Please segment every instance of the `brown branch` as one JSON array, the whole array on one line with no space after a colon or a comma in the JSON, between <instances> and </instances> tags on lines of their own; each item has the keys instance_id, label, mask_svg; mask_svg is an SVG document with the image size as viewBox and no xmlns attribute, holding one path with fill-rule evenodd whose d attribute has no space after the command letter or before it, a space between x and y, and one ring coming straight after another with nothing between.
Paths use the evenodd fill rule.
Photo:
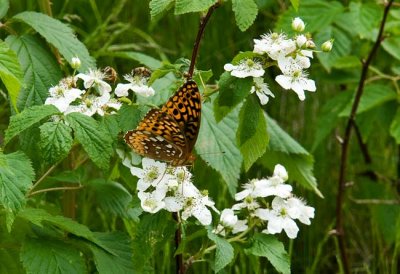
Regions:
<instances>
[{"instance_id":1,"label":"brown branch","mask_svg":"<svg viewBox=\"0 0 400 274\"><path fill-rule=\"evenodd\" d=\"M353 124L355 132L360 148L361 151L364 158L364 160L366 164L370 164L372 163L372 159L369 153L367 145L363 140L362 137L362 135L358 126L356 123Z\"/></svg>"},{"instance_id":2,"label":"brown branch","mask_svg":"<svg viewBox=\"0 0 400 274\"><path fill-rule=\"evenodd\" d=\"M219 1L209 8L207 13L201 20L196 39L194 45L192 53L191 61L188 73L188 79L192 78L196 61L197 56L199 48L200 42L202 38L206 25L214 10L220 6L220 2Z\"/></svg>"},{"instance_id":3,"label":"brown branch","mask_svg":"<svg viewBox=\"0 0 400 274\"><path fill-rule=\"evenodd\" d=\"M350 272L350 267L347 255L346 248L344 231L343 220L343 204L345 196L346 177L345 179L350 138L352 129L355 122L355 118L356 114L364 88L365 83L369 66L379 47L383 39L383 32L389 10L394 0L385 3L385 7L378 35L376 40L366 60L363 64L359 83L349 118L348 119L343 140L341 151L340 168L339 173L338 190L336 202L336 235L338 238L340 257L344 268L344 273L349 274Z\"/></svg>"}]
</instances>

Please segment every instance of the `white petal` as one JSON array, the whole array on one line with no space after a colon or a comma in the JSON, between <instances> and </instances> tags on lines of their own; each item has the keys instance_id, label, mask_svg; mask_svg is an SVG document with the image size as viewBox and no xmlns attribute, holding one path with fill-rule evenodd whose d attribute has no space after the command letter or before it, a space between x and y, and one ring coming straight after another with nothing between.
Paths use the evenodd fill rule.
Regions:
<instances>
[{"instance_id":1,"label":"white petal","mask_svg":"<svg viewBox=\"0 0 400 274\"><path fill-rule=\"evenodd\" d=\"M139 178L143 178L145 174L144 170L139 168L135 167L132 166L130 169L130 171L132 175L137 177Z\"/></svg>"},{"instance_id":2,"label":"white petal","mask_svg":"<svg viewBox=\"0 0 400 274\"><path fill-rule=\"evenodd\" d=\"M287 90L290 89L291 89L292 84L291 82L292 78L288 76L282 75L278 75L275 79L278 84L283 88Z\"/></svg>"},{"instance_id":3,"label":"white petal","mask_svg":"<svg viewBox=\"0 0 400 274\"><path fill-rule=\"evenodd\" d=\"M232 233L235 234L239 232L242 232L248 229L247 220L238 220L236 224L234 226L232 230Z\"/></svg>"},{"instance_id":4,"label":"white petal","mask_svg":"<svg viewBox=\"0 0 400 274\"><path fill-rule=\"evenodd\" d=\"M248 196L249 194L250 196L251 191L247 189L244 190L235 194L235 200L237 201L242 200Z\"/></svg>"},{"instance_id":5,"label":"white petal","mask_svg":"<svg viewBox=\"0 0 400 274\"><path fill-rule=\"evenodd\" d=\"M116 96L120 97L127 96L129 95L128 91L130 90L128 89L131 89L132 84L128 83L130 84L123 84L119 83L115 89L114 94L115 92Z\"/></svg>"},{"instance_id":6,"label":"white petal","mask_svg":"<svg viewBox=\"0 0 400 274\"><path fill-rule=\"evenodd\" d=\"M282 231L283 227L283 221L281 217L275 216L271 216L269 219L267 227L269 233L272 234L280 233Z\"/></svg>"},{"instance_id":7,"label":"white petal","mask_svg":"<svg viewBox=\"0 0 400 274\"><path fill-rule=\"evenodd\" d=\"M183 206L183 201L181 198L175 197L167 197L164 199L165 205L165 209L170 212L177 212L181 210L182 210Z\"/></svg>"},{"instance_id":8,"label":"white petal","mask_svg":"<svg viewBox=\"0 0 400 274\"><path fill-rule=\"evenodd\" d=\"M197 218L200 222L201 224L205 226L210 225L212 221L212 217L211 213L207 208L202 206L198 206L193 209L193 216Z\"/></svg>"},{"instance_id":9,"label":"white petal","mask_svg":"<svg viewBox=\"0 0 400 274\"><path fill-rule=\"evenodd\" d=\"M293 220L289 218L285 218L283 221L283 228L285 231L288 237L292 239L296 238L298 233L299 229L296 224Z\"/></svg>"},{"instance_id":10,"label":"white petal","mask_svg":"<svg viewBox=\"0 0 400 274\"><path fill-rule=\"evenodd\" d=\"M283 166L279 164L277 164L274 169L273 176L277 176L281 178L284 182L285 181L288 179L288 174L284 166Z\"/></svg>"},{"instance_id":11,"label":"white petal","mask_svg":"<svg viewBox=\"0 0 400 274\"><path fill-rule=\"evenodd\" d=\"M296 82L293 82L291 88L298 96L301 101L304 101L305 99L305 95L303 87L298 81L294 81Z\"/></svg>"},{"instance_id":12,"label":"white petal","mask_svg":"<svg viewBox=\"0 0 400 274\"><path fill-rule=\"evenodd\" d=\"M223 210L220 217L220 221L223 225L228 227L232 227L237 223L238 219L238 218L235 214L234 216L234 211L231 209L228 208Z\"/></svg>"},{"instance_id":13,"label":"white petal","mask_svg":"<svg viewBox=\"0 0 400 274\"><path fill-rule=\"evenodd\" d=\"M269 220L272 215L271 211L268 209L263 208L259 208L255 210L254 215L261 219L262 220Z\"/></svg>"},{"instance_id":14,"label":"white petal","mask_svg":"<svg viewBox=\"0 0 400 274\"><path fill-rule=\"evenodd\" d=\"M237 66L232 65L232 64L229 63L224 65L224 70L229 71L230 71L234 70Z\"/></svg>"}]
</instances>

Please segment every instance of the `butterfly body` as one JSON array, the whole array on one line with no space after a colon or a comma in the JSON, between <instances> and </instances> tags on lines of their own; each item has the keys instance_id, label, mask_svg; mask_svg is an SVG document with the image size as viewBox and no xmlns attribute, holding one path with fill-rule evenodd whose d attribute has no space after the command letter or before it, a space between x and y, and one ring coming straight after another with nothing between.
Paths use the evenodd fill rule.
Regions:
<instances>
[{"instance_id":1,"label":"butterfly body","mask_svg":"<svg viewBox=\"0 0 400 274\"><path fill-rule=\"evenodd\" d=\"M192 151L196 142L200 125L201 113L201 98L196 82L189 80L178 90L164 105L161 109L153 109L149 111L139 124L135 130L128 131L125 135L125 141L133 150L142 156L167 162L174 166L178 166L192 164L195 158Z\"/></svg>"}]
</instances>

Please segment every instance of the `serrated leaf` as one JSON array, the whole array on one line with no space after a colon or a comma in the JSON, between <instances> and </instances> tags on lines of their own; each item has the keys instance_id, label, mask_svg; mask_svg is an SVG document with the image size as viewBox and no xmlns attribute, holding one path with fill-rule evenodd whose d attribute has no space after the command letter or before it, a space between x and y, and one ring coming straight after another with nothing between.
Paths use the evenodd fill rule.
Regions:
<instances>
[{"instance_id":1,"label":"serrated leaf","mask_svg":"<svg viewBox=\"0 0 400 274\"><path fill-rule=\"evenodd\" d=\"M215 3L215 0L194 0L196 1L190 0L175 0L175 12L173 12L177 15L192 12L198 12L207 10L210 7Z\"/></svg>"},{"instance_id":2,"label":"serrated leaf","mask_svg":"<svg viewBox=\"0 0 400 274\"><path fill-rule=\"evenodd\" d=\"M84 72L89 70L89 68L95 68L96 66L95 60L91 57L87 49L83 43L77 39L71 28L58 20L55 19L42 13L29 11L25 11L14 16L13 18L21 21L29 25L34 29L51 44L56 47L68 62L71 62L73 57L78 57L81 61L81 66L79 70Z\"/></svg>"},{"instance_id":3,"label":"serrated leaf","mask_svg":"<svg viewBox=\"0 0 400 274\"><path fill-rule=\"evenodd\" d=\"M40 146L45 160L52 164L57 162L63 159L67 156L69 152L72 147L73 142L72 133L72 129L68 126L62 121L58 121L54 122L48 122L40 126Z\"/></svg>"},{"instance_id":4,"label":"serrated leaf","mask_svg":"<svg viewBox=\"0 0 400 274\"><path fill-rule=\"evenodd\" d=\"M209 231L208 232L208 238L213 241L216 245L216 251L215 256L214 269L215 273L217 273L230 263L233 260L234 256L234 250L232 246L228 241L223 238L221 238Z\"/></svg>"},{"instance_id":5,"label":"serrated leaf","mask_svg":"<svg viewBox=\"0 0 400 274\"><path fill-rule=\"evenodd\" d=\"M35 176L34 170L32 168L30 159L22 152L14 152L16 153L6 154L0 153L0 204L6 209L7 215L7 227L10 231L15 214L25 206L26 201L26 197L25 195L31 186Z\"/></svg>"},{"instance_id":6,"label":"serrated leaf","mask_svg":"<svg viewBox=\"0 0 400 274\"><path fill-rule=\"evenodd\" d=\"M322 197L321 193L318 189L316 180L313 174L313 164L314 160L311 154L310 154L298 143L284 131L279 126L275 121L266 115L268 127L267 129L270 137L269 147L264 155L260 160L260 162L271 170L273 170L276 164L282 164L287 170L289 175L289 179L296 181L306 188L314 190L318 195Z\"/></svg>"},{"instance_id":7,"label":"serrated leaf","mask_svg":"<svg viewBox=\"0 0 400 274\"><path fill-rule=\"evenodd\" d=\"M243 31L247 30L253 23L255 20L257 16L258 12L258 7L254 0L232 0L232 8L235 15L236 23L240 30Z\"/></svg>"},{"instance_id":8,"label":"serrated leaf","mask_svg":"<svg viewBox=\"0 0 400 274\"><path fill-rule=\"evenodd\" d=\"M318 115L317 122L317 129L312 150L313 152L319 145L337 125L340 118L339 113L341 112L351 99L353 94L349 91L345 91L335 95L332 99L328 100L322 108Z\"/></svg>"},{"instance_id":9,"label":"serrated leaf","mask_svg":"<svg viewBox=\"0 0 400 274\"><path fill-rule=\"evenodd\" d=\"M88 185L90 187L90 191L94 193L96 198L97 204L104 210L122 217L129 217L128 211L129 205L132 199L131 194L119 183L102 179L97 179L89 182Z\"/></svg>"},{"instance_id":10,"label":"serrated leaf","mask_svg":"<svg viewBox=\"0 0 400 274\"><path fill-rule=\"evenodd\" d=\"M112 253L107 252L103 249L101 249L95 245L91 244L89 246L94 256L94 260L97 270L101 274L109 274L132 273L134 269L132 261L132 250L130 242L130 238L126 235L117 231L112 233L94 233L95 238L96 236L97 241L102 243L102 246L106 246L108 251L111 249Z\"/></svg>"},{"instance_id":11,"label":"serrated leaf","mask_svg":"<svg viewBox=\"0 0 400 274\"><path fill-rule=\"evenodd\" d=\"M378 28L382 15L381 5L379 5L376 3L361 3L351 2L349 6L350 11L349 16L353 19L352 24L349 24L352 32L356 31L361 38L367 38L371 40L375 40L377 32L372 31Z\"/></svg>"},{"instance_id":12,"label":"serrated leaf","mask_svg":"<svg viewBox=\"0 0 400 274\"><path fill-rule=\"evenodd\" d=\"M44 238L38 239L31 239L24 240L20 255L21 260L28 274L29 273L55 273L59 274L80 273L86 273L86 267L85 262L79 251L65 243L61 241L53 239L49 240Z\"/></svg>"},{"instance_id":13,"label":"serrated leaf","mask_svg":"<svg viewBox=\"0 0 400 274\"><path fill-rule=\"evenodd\" d=\"M118 117L117 115L106 115L102 117L101 116L100 125L101 127L106 129L114 143L117 141L118 133L119 135L120 131Z\"/></svg>"},{"instance_id":14,"label":"serrated leaf","mask_svg":"<svg viewBox=\"0 0 400 274\"><path fill-rule=\"evenodd\" d=\"M218 123L216 122L212 108L212 103L207 103L202 105L202 117L200 130L198 139L195 146L197 154L214 169L219 172L226 183L231 194L233 195L236 191L237 183L239 178L241 166L243 160L239 150L234 141L236 138L236 133L238 126L237 119L240 107L242 106L239 106L234 109L223 119Z\"/></svg>"},{"instance_id":15,"label":"serrated leaf","mask_svg":"<svg viewBox=\"0 0 400 274\"><path fill-rule=\"evenodd\" d=\"M400 108L398 108L398 109L395 116L392 121L392 122L390 126L390 134L395 140L397 144L400 144Z\"/></svg>"},{"instance_id":16,"label":"serrated leaf","mask_svg":"<svg viewBox=\"0 0 400 274\"><path fill-rule=\"evenodd\" d=\"M174 0L151 0L149 4L150 8L150 13L152 21L153 19L161 15L167 11L173 6Z\"/></svg>"},{"instance_id":17,"label":"serrated leaf","mask_svg":"<svg viewBox=\"0 0 400 274\"><path fill-rule=\"evenodd\" d=\"M0 0L0 19L1 19L6 15L9 8L9 0Z\"/></svg>"},{"instance_id":18,"label":"serrated leaf","mask_svg":"<svg viewBox=\"0 0 400 274\"><path fill-rule=\"evenodd\" d=\"M364 91L360 100L359 105L357 110L357 114L360 114L383 104L384 103L397 98L396 92L388 86L377 84L373 84L365 86ZM354 101L354 97L339 114L340 117L347 117L350 115L351 109Z\"/></svg>"},{"instance_id":19,"label":"serrated leaf","mask_svg":"<svg viewBox=\"0 0 400 274\"><path fill-rule=\"evenodd\" d=\"M265 151L268 145L269 137L267 131L267 126L265 118L263 111L254 96L249 96L243 105L240 111L239 116L239 125L238 130L236 136L241 153L243 156L243 161L245 170L248 171L254 162L265 153Z\"/></svg>"},{"instance_id":20,"label":"serrated leaf","mask_svg":"<svg viewBox=\"0 0 400 274\"><path fill-rule=\"evenodd\" d=\"M266 257L275 268L279 272L286 274L290 274L290 259L288 254L285 250L283 244L279 242L275 236L257 233L252 237L252 244L250 248L246 249L246 251L253 255L258 256Z\"/></svg>"},{"instance_id":21,"label":"serrated leaf","mask_svg":"<svg viewBox=\"0 0 400 274\"><path fill-rule=\"evenodd\" d=\"M122 52L118 52L110 53L110 56L118 57L131 60L134 60L142 64L152 70L154 70L162 66L162 62L148 55L139 52L129 51L120 51Z\"/></svg>"},{"instance_id":22,"label":"serrated leaf","mask_svg":"<svg viewBox=\"0 0 400 274\"><path fill-rule=\"evenodd\" d=\"M384 39L382 43L382 46L385 51L398 60L400 60L400 51L398 50L400 47L400 37L396 36L392 36Z\"/></svg>"},{"instance_id":23,"label":"serrated leaf","mask_svg":"<svg viewBox=\"0 0 400 274\"><path fill-rule=\"evenodd\" d=\"M1 80L4 84L9 94L11 102L14 108L17 108L17 100L20 90L22 83L22 79L23 79L21 67L18 61L17 55L14 51L10 49L7 43L0 41L0 76Z\"/></svg>"},{"instance_id":24,"label":"serrated leaf","mask_svg":"<svg viewBox=\"0 0 400 274\"><path fill-rule=\"evenodd\" d=\"M27 129L36 123L40 122L43 119L56 114L60 112L55 106L51 105L42 105L40 106L33 106L24 110L20 113L11 117L9 126L5 133L5 142L6 144L14 137L23 131Z\"/></svg>"},{"instance_id":25,"label":"serrated leaf","mask_svg":"<svg viewBox=\"0 0 400 274\"><path fill-rule=\"evenodd\" d=\"M43 45L42 41L35 37L30 35L25 35L21 36L8 36L6 40L10 47L12 49L16 52L23 71L24 79L24 86L22 89L18 98L17 106L20 111L27 107L34 105L42 105L45 101L49 94L48 89L57 84L62 77L62 74L59 65L49 49Z\"/></svg>"},{"instance_id":26,"label":"serrated leaf","mask_svg":"<svg viewBox=\"0 0 400 274\"><path fill-rule=\"evenodd\" d=\"M314 0L308 0L302 2L297 12L292 6L286 12L282 13L277 22L274 29L278 32L285 31L291 31L291 23L294 17L299 17L306 23L306 27L305 31L310 32L315 32L321 30L323 30L334 22L336 16L342 14L344 10L343 6L340 2L336 1Z\"/></svg>"},{"instance_id":27,"label":"serrated leaf","mask_svg":"<svg viewBox=\"0 0 400 274\"><path fill-rule=\"evenodd\" d=\"M71 113L66 116L67 123L68 122L74 131L74 134L76 138L83 147L88 154L91 160L99 167L103 169L107 169L109 165L109 160L112 154L112 140L108 131L102 127L100 125L96 120L91 117L84 115L80 113Z\"/></svg>"},{"instance_id":28,"label":"serrated leaf","mask_svg":"<svg viewBox=\"0 0 400 274\"><path fill-rule=\"evenodd\" d=\"M122 131L126 132L126 131L134 129L145 115L148 111L148 108L141 105L128 105L124 104L120 109L118 112L118 119L119 127Z\"/></svg>"},{"instance_id":29,"label":"serrated leaf","mask_svg":"<svg viewBox=\"0 0 400 274\"><path fill-rule=\"evenodd\" d=\"M224 72L221 76L218 84L219 86L219 91L218 96L215 100L214 103L215 117L217 122L221 121L224 117L230 113L239 103L241 103L250 92L254 80L250 77L246 78L239 78L231 76L229 72Z\"/></svg>"}]
</instances>

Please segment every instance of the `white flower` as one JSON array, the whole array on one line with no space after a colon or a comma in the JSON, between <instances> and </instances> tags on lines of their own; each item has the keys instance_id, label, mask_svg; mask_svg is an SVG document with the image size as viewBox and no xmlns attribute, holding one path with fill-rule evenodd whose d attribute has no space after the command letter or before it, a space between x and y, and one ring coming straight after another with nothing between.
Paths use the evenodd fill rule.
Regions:
<instances>
[{"instance_id":1,"label":"white flower","mask_svg":"<svg viewBox=\"0 0 400 274\"><path fill-rule=\"evenodd\" d=\"M314 214L315 210L313 207L308 206L301 200L295 197L291 197L287 199L287 202L289 206L288 212L291 217L297 219L301 222L307 225L311 224L310 218L314 218Z\"/></svg>"},{"instance_id":2,"label":"white flower","mask_svg":"<svg viewBox=\"0 0 400 274\"><path fill-rule=\"evenodd\" d=\"M105 75L102 71L89 69L89 73L88 74L80 73L76 75L76 77L82 79L84 82L84 87L87 89L94 87L99 91L100 95L103 95L104 93L108 93L111 91L111 87L108 83L104 81Z\"/></svg>"},{"instance_id":3,"label":"white flower","mask_svg":"<svg viewBox=\"0 0 400 274\"><path fill-rule=\"evenodd\" d=\"M247 220L238 220L235 225L234 225L232 229L232 233L235 234L241 232L242 232L248 229Z\"/></svg>"},{"instance_id":4,"label":"white flower","mask_svg":"<svg viewBox=\"0 0 400 274\"><path fill-rule=\"evenodd\" d=\"M226 208L221 212L220 221L221 224L226 227L232 227L237 223L238 219L239 218L235 215L233 210L229 208Z\"/></svg>"},{"instance_id":5,"label":"white flower","mask_svg":"<svg viewBox=\"0 0 400 274\"><path fill-rule=\"evenodd\" d=\"M67 114L73 112L79 112L83 114L88 116L92 116L96 113L97 113L103 117L105 113L104 110L110 102L110 95L109 93L105 93L101 96L89 95L78 105L70 105L65 112L65 114Z\"/></svg>"},{"instance_id":6,"label":"white flower","mask_svg":"<svg viewBox=\"0 0 400 274\"><path fill-rule=\"evenodd\" d=\"M220 219L220 223L218 224L217 228L213 230L213 232L221 235L225 236L227 231L232 231L233 235L234 234L244 231L248 228L247 224L247 220L238 220L238 217L235 215L233 210L228 208L229 209L224 209L221 213Z\"/></svg>"},{"instance_id":7,"label":"white flower","mask_svg":"<svg viewBox=\"0 0 400 274\"><path fill-rule=\"evenodd\" d=\"M298 32L300 32L304 31L305 27L305 25L302 19L298 17L297 17L293 19L292 24L292 29Z\"/></svg>"},{"instance_id":8,"label":"white flower","mask_svg":"<svg viewBox=\"0 0 400 274\"><path fill-rule=\"evenodd\" d=\"M293 219L290 215L290 211L291 209L289 204L283 199L279 197L275 197L272 202L272 209L267 209L261 208L256 210L254 214L256 216L263 220L268 221L267 230L262 232L266 232L272 234L280 233L283 229L286 233L288 237L292 239L296 238L298 233L299 229Z\"/></svg>"},{"instance_id":9,"label":"white flower","mask_svg":"<svg viewBox=\"0 0 400 274\"><path fill-rule=\"evenodd\" d=\"M45 102L46 105L53 105L58 108L61 112L65 112L71 103L77 99L78 97L79 99L84 92L84 91L79 89L73 88L69 88L65 85L61 84L56 86L49 89L50 97L47 98Z\"/></svg>"},{"instance_id":10,"label":"white flower","mask_svg":"<svg viewBox=\"0 0 400 274\"><path fill-rule=\"evenodd\" d=\"M141 201L141 206L144 211L152 213L156 213L157 212L165 207L165 203L163 200L166 194L161 191L156 190L152 192L143 192L139 191L138 196Z\"/></svg>"},{"instance_id":11,"label":"white flower","mask_svg":"<svg viewBox=\"0 0 400 274\"><path fill-rule=\"evenodd\" d=\"M309 58L304 56L301 54L297 54L295 58L291 56L285 57L281 57L277 60L278 66L283 73L285 74L289 74L293 71L303 70L301 69L309 68L311 64Z\"/></svg>"},{"instance_id":12,"label":"white flower","mask_svg":"<svg viewBox=\"0 0 400 274\"><path fill-rule=\"evenodd\" d=\"M75 69L75 70L80 68L81 64L81 60L78 57L74 57L72 58L70 63L72 68Z\"/></svg>"},{"instance_id":13,"label":"white flower","mask_svg":"<svg viewBox=\"0 0 400 274\"><path fill-rule=\"evenodd\" d=\"M307 74L301 70L297 70L290 73L281 75L278 75L275 79L278 83L280 85L286 90L291 89L296 92L300 100L305 100L305 96L304 91L307 90L312 92L316 91L316 87L314 81L307 78Z\"/></svg>"},{"instance_id":14,"label":"white flower","mask_svg":"<svg viewBox=\"0 0 400 274\"><path fill-rule=\"evenodd\" d=\"M282 180L281 182L284 182L288 180L288 174L284 166L277 164L274 169L273 176L274 177L276 177Z\"/></svg>"},{"instance_id":15,"label":"white flower","mask_svg":"<svg viewBox=\"0 0 400 274\"><path fill-rule=\"evenodd\" d=\"M252 93L256 92L256 94L259 98L260 99L260 103L263 105L267 104L269 100L269 98L268 96L274 97L274 95L270 90L267 84L265 83L264 82L262 77L256 77L258 78L253 78L254 82L254 84L252 87L250 92Z\"/></svg>"},{"instance_id":16,"label":"white flower","mask_svg":"<svg viewBox=\"0 0 400 274\"><path fill-rule=\"evenodd\" d=\"M191 216L193 216L199 220L202 225L207 226L205 225L210 225L212 220L212 216L210 211L207 207L213 207L211 208L215 209L214 204L215 203L211 201L208 196L202 196L198 197L194 197L186 199L185 202L184 209L182 213L182 219L185 220Z\"/></svg>"},{"instance_id":17,"label":"white flower","mask_svg":"<svg viewBox=\"0 0 400 274\"><path fill-rule=\"evenodd\" d=\"M126 96L128 96L128 91L131 90L135 92L137 94L146 97L152 96L156 93L152 87L147 86L147 78L139 75L131 76L133 75L125 75L124 78L130 83L124 84L118 84L115 90L115 94L119 97Z\"/></svg>"},{"instance_id":18,"label":"white flower","mask_svg":"<svg viewBox=\"0 0 400 274\"><path fill-rule=\"evenodd\" d=\"M137 186L138 191L145 191L151 186L156 186L164 180L168 180L167 174L165 173L166 169L166 164L161 162L156 161L152 159L147 158L143 158L142 163L142 169L135 167L131 167L130 170L131 174L139 178Z\"/></svg>"},{"instance_id":19,"label":"white flower","mask_svg":"<svg viewBox=\"0 0 400 274\"><path fill-rule=\"evenodd\" d=\"M251 59L247 59L240 61L239 65L233 65L229 63L224 65L224 69L229 72L231 72L231 75L240 78L244 78L252 76L253 77L260 77L265 74L263 73L265 72L260 63Z\"/></svg>"},{"instance_id":20,"label":"white flower","mask_svg":"<svg viewBox=\"0 0 400 274\"><path fill-rule=\"evenodd\" d=\"M276 60L281 57L285 57L296 50L296 42L291 39L287 39L286 35L281 33L282 34L274 33L265 34L260 37L263 39L254 39L255 44L253 52L260 54L266 53L271 59Z\"/></svg>"}]
</instances>

